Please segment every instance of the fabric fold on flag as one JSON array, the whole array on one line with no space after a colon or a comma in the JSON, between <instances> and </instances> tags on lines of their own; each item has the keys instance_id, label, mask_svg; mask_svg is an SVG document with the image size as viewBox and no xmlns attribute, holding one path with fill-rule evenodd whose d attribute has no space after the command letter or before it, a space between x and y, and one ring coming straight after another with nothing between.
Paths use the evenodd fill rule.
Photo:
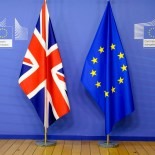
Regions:
<instances>
[{"instance_id":1,"label":"fabric fold on flag","mask_svg":"<svg viewBox=\"0 0 155 155\"><path fill-rule=\"evenodd\" d=\"M70 111L70 107L68 98L64 72L62 62L57 43L55 37L47 6L46 1L44 1L37 23L28 48L25 55L23 62L19 79L19 84L22 89L27 96L31 101L35 108L40 118L43 123L45 128L48 128L53 122L66 114Z\"/></svg>"},{"instance_id":2,"label":"fabric fold on flag","mask_svg":"<svg viewBox=\"0 0 155 155\"><path fill-rule=\"evenodd\" d=\"M126 116L131 113L134 109L133 99L131 89L127 63L124 52L117 28L113 15L111 7L110 2L108 1L106 9L100 24L93 42L86 58L81 78L81 80L84 86L89 92L93 98L99 106L104 114L105 118L105 135L109 134L112 130L113 126L119 121Z\"/></svg>"}]
</instances>

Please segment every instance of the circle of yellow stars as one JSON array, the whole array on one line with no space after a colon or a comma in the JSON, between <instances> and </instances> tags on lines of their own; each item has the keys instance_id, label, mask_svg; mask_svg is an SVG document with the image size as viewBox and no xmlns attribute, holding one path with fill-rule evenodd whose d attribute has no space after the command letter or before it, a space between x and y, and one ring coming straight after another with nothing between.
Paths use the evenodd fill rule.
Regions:
<instances>
[{"instance_id":1,"label":"circle of yellow stars","mask_svg":"<svg viewBox=\"0 0 155 155\"><path fill-rule=\"evenodd\" d=\"M3 39L7 37L8 33L8 31L4 28L0 28L0 31L3 31L4 33L4 35L0 35L0 39Z\"/></svg>"},{"instance_id":2,"label":"circle of yellow stars","mask_svg":"<svg viewBox=\"0 0 155 155\"><path fill-rule=\"evenodd\" d=\"M124 59L124 53L121 52L117 55L119 60L122 59ZM98 63L98 59L97 57L93 57L91 60L92 63L94 64ZM117 80L119 84L123 84L124 83L124 79L125 78L121 77ZM127 71L127 66L123 64L120 68L121 68L122 72ZM96 70L92 70L90 73L92 77L93 77L97 75L97 71ZM113 51L116 49L116 44L114 44L112 43L110 47L112 52ZM95 84L96 88L100 88L101 86L101 82L99 81L98 80ZM99 50L98 50L101 55L104 51L104 47L100 46ZM104 91L104 95L105 97L109 97L109 93L111 92L108 91ZM116 92L116 87L112 86L111 91L112 94Z\"/></svg>"},{"instance_id":3,"label":"circle of yellow stars","mask_svg":"<svg viewBox=\"0 0 155 155\"><path fill-rule=\"evenodd\" d=\"M148 34L151 38L155 38L155 35L152 34L152 31L155 31L155 30L154 26L152 29L151 27L148 31Z\"/></svg>"}]
</instances>

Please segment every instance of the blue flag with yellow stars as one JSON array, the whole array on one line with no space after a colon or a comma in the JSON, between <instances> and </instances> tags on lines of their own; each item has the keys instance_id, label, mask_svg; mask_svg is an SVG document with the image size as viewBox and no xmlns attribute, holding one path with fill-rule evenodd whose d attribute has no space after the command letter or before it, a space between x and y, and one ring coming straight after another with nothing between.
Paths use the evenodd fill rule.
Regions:
<instances>
[{"instance_id":1,"label":"blue flag with yellow stars","mask_svg":"<svg viewBox=\"0 0 155 155\"><path fill-rule=\"evenodd\" d=\"M123 118L129 114L134 110L133 100L132 95L128 70L128 67L124 52L115 21L113 15L110 3L109 1L102 19L95 37L89 52L86 58L82 74L81 80L84 86L89 92L104 113L105 117L105 133L106 135L110 133L114 125Z\"/></svg>"}]
</instances>

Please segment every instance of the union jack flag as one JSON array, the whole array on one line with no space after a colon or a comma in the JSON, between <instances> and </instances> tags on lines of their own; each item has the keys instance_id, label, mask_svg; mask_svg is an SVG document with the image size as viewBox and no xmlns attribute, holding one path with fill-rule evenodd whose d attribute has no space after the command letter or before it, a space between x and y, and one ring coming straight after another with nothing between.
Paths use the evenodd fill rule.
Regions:
<instances>
[{"instance_id":1,"label":"union jack flag","mask_svg":"<svg viewBox=\"0 0 155 155\"><path fill-rule=\"evenodd\" d=\"M19 83L24 92L31 101L35 108L41 120L44 124L44 127L48 128L53 122L69 112L70 110L69 102L68 100L65 79L62 62L54 34L51 21L49 15L47 5L45 0L36 26L33 34L28 48L25 56L23 62L19 79Z\"/></svg>"}]
</instances>

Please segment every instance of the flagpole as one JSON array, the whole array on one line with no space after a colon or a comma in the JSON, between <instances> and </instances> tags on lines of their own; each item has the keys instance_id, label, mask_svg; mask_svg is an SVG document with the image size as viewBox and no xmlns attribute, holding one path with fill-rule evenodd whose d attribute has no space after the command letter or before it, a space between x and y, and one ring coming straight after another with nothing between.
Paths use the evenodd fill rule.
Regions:
<instances>
[{"instance_id":1,"label":"flagpole","mask_svg":"<svg viewBox=\"0 0 155 155\"><path fill-rule=\"evenodd\" d=\"M99 146L106 148L113 148L118 146L119 144L118 143L114 141L110 141L110 135L109 133L106 137L106 139L107 140L103 141L102 140L98 142Z\"/></svg>"},{"instance_id":2,"label":"flagpole","mask_svg":"<svg viewBox=\"0 0 155 155\"><path fill-rule=\"evenodd\" d=\"M47 140L47 128L45 126L44 131L44 142L46 146Z\"/></svg>"},{"instance_id":3,"label":"flagpole","mask_svg":"<svg viewBox=\"0 0 155 155\"><path fill-rule=\"evenodd\" d=\"M107 145L109 145L110 141L110 135L108 133L107 138Z\"/></svg>"}]
</instances>

